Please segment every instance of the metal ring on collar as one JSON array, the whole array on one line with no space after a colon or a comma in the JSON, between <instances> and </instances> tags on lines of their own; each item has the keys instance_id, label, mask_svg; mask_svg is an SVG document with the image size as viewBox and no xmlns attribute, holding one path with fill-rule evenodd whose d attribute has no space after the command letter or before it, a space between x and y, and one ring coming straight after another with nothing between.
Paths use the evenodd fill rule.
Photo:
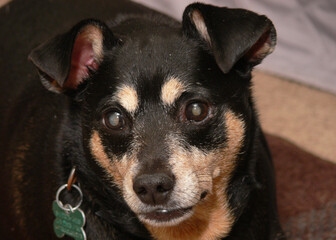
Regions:
<instances>
[{"instance_id":1,"label":"metal ring on collar","mask_svg":"<svg viewBox=\"0 0 336 240\"><path fill-rule=\"evenodd\" d=\"M59 207L65 211L69 212L70 211L72 212L78 209L80 206L83 200L83 194L80 188L76 185L72 185L72 187L73 187L79 192L80 198L79 203L74 207L70 207L72 206L68 204L64 205L59 199L59 196L62 191L66 188L67 188L67 184L63 184L58 190L56 194L56 201Z\"/></svg>"}]
</instances>

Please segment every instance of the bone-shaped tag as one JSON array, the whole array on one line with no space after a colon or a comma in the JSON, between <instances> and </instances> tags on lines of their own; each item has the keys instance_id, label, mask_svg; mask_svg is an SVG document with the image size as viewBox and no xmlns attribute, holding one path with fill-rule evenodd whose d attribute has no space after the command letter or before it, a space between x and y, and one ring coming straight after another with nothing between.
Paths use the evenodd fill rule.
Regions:
<instances>
[{"instance_id":1,"label":"bone-shaped tag","mask_svg":"<svg viewBox=\"0 0 336 240\"><path fill-rule=\"evenodd\" d=\"M78 208L72 212L70 211L66 211L60 208L55 200L52 207L55 216L54 225L54 231L57 237L61 238L65 235L67 235L75 239L76 240L86 240L86 236L85 232L83 228L85 224L85 215L82 210Z\"/></svg>"}]
</instances>

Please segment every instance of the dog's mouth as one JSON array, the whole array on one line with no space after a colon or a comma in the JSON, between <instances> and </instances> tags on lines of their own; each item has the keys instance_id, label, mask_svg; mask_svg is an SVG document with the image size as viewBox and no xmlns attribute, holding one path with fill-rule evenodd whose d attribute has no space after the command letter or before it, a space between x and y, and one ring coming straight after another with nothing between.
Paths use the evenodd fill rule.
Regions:
<instances>
[{"instance_id":1,"label":"dog's mouth","mask_svg":"<svg viewBox=\"0 0 336 240\"><path fill-rule=\"evenodd\" d=\"M145 222L146 222L151 225L161 226L166 225L175 225L181 222L190 217L193 213L192 207L187 207L189 208L173 209L163 209L165 208L155 210L150 212L142 213L138 216Z\"/></svg>"},{"instance_id":2,"label":"dog's mouth","mask_svg":"<svg viewBox=\"0 0 336 240\"><path fill-rule=\"evenodd\" d=\"M177 225L186 220L192 216L194 212L193 209L195 205L183 208L165 208L163 207L148 211L137 214L140 220L143 222L153 226L172 226ZM201 195L200 200L202 200L207 196L208 192L204 191Z\"/></svg>"}]
</instances>

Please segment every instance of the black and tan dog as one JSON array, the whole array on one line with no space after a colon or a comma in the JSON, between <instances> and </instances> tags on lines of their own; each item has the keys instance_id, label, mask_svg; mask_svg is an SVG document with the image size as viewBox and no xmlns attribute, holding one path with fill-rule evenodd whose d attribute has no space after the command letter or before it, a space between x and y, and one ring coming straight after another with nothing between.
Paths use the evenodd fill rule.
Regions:
<instances>
[{"instance_id":1,"label":"black and tan dog","mask_svg":"<svg viewBox=\"0 0 336 240\"><path fill-rule=\"evenodd\" d=\"M32 51L29 58L36 66L43 84L50 91L63 94L53 94L41 89L32 89L23 82L24 93L26 97L32 92L39 95L44 102L32 100L22 113L22 101L15 102L8 116L2 116L2 125L9 140L1 145L4 149L1 159L3 166L1 179L3 186L7 185L2 194L1 239L54 239L51 205L58 187L65 183L72 168L76 167L76 176L83 193L83 202L80 207L86 215L85 231L88 239L170 239L174 240L251 239L283 239L277 215L273 167L269 151L259 124L251 93L251 69L274 50L276 39L275 29L268 18L246 10L222 8L197 3L187 7L184 12L182 25L169 18L156 14L141 16L123 16L108 25L97 20L84 20L67 32L52 39ZM63 200L74 204L78 199L72 192L66 192Z\"/></svg>"}]
</instances>

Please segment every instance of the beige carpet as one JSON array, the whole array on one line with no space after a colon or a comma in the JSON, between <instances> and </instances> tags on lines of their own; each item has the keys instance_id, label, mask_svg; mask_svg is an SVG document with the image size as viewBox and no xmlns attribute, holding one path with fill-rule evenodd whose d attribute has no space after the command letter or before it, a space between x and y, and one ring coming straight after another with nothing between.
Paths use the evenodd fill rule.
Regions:
<instances>
[{"instance_id":1,"label":"beige carpet","mask_svg":"<svg viewBox=\"0 0 336 240\"><path fill-rule=\"evenodd\" d=\"M280 136L296 144L306 150L325 159L336 163L336 96L324 92L291 82L281 78L260 72L255 72L254 83L254 91L260 114L262 124L266 132ZM0 7L11 1L9 0L0 0Z\"/></svg>"},{"instance_id":2,"label":"beige carpet","mask_svg":"<svg viewBox=\"0 0 336 240\"><path fill-rule=\"evenodd\" d=\"M325 159L336 163L336 96L331 94L327 93L271 75L256 71L254 75L254 92L259 109L261 121L265 131L282 137L296 144L306 150Z\"/></svg>"}]
</instances>

